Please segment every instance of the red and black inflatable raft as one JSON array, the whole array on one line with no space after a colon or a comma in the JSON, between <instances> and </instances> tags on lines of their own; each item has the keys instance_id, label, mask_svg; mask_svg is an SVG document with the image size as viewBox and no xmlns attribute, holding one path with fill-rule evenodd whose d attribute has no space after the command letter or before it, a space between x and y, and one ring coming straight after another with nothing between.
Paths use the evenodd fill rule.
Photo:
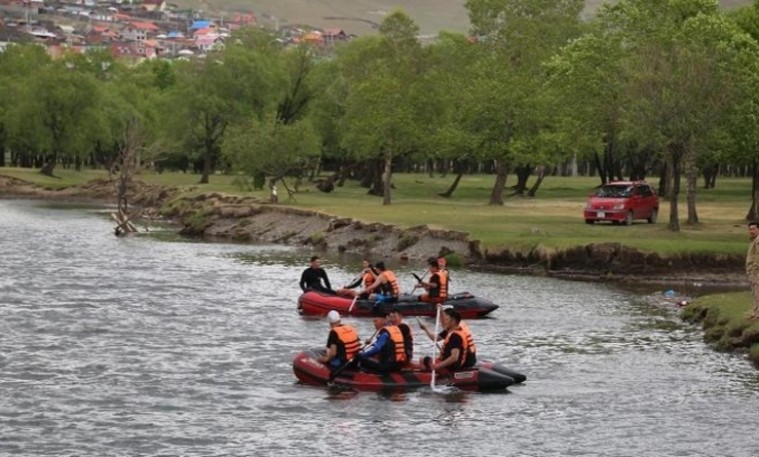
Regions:
<instances>
[{"instance_id":1,"label":"red and black inflatable raft","mask_svg":"<svg viewBox=\"0 0 759 457\"><path fill-rule=\"evenodd\" d=\"M382 310L395 307L399 309L404 316L424 316L435 317L436 309L434 304L419 301L417 296L409 294L401 294L397 302L376 304L372 301L359 299L353 305L353 298L314 291L309 291L302 294L298 299L298 311L303 315L324 316L331 310L336 310L343 316L371 317L377 306ZM487 315L499 307L490 300L485 298L475 296L467 292L450 295L443 305L451 306L460 314L463 319L481 318Z\"/></svg>"},{"instance_id":2,"label":"red and black inflatable raft","mask_svg":"<svg viewBox=\"0 0 759 457\"><path fill-rule=\"evenodd\" d=\"M430 385L432 372L413 362L401 371L388 374L380 374L367 372L352 368L344 369L332 382L358 390L375 391L418 388ZM491 362L482 362L474 368L452 372L441 370L436 373L436 383L442 385L451 385L461 390L472 391L491 391L502 390L513 384L520 383L526 381L526 376ZM331 372L330 368L316 359L324 353L325 348L311 348L297 354L294 359L293 366L294 373L301 383L312 385L328 385Z\"/></svg>"}]
</instances>

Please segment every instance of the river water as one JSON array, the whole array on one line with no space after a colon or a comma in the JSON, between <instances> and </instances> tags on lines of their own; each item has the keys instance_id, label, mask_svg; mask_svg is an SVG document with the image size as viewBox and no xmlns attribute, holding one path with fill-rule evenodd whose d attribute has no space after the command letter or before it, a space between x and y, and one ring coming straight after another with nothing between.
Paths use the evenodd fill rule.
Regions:
<instances>
[{"instance_id":1,"label":"river water","mask_svg":"<svg viewBox=\"0 0 759 457\"><path fill-rule=\"evenodd\" d=\"M528 375L527 383L496 394L467 393L437 394L427 388L405 393L360 393L299 385L292 372L291 360L298 350L325 343L329 326L323 320L303 318L296 313L297 281L310 253L283 246L191 242L154 227L150 234L118 239L111 234L113 225L102 208L64 206L32 201L0 201L0 456L389 456L756 456L759 401L759 375L743 357L716 353L703 344L701 329L680 322L676 310L608 286L548 279L452 271L452 291L468 290L503 305L489 319L469 321L480 353ZM325 266L335 284L345 284L356 274L357 259L328 258ZM365 337L372 332L370 319L347 319ZM398 270L403 286L411 286L410 270ZM420 337L416 352L431 350Z\"/></svg>"}]
</instances>

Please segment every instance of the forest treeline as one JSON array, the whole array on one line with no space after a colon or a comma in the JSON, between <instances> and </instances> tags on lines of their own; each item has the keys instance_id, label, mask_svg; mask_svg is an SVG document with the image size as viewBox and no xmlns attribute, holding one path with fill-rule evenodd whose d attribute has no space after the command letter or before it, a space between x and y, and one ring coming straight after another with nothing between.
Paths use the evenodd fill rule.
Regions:
<instances>
[{"instance_id":1,"label":"forest treeline","mask_svg":"<svg viewBox=\"0 0 759 457\"><path fill-rule=\"evenodd\" d=\"M361 37L340 45L327 55L307 46L285 47L274 33L255 28L237 30L222 49L202 59L168 61L156 60L129 67L115 60L106 52L72 53L53 61L41 45L15 45L0 54L0 166L36 167L51 176L56 166L119 168L119 158L137 156L142 166L197 172L204 184L217 172L238 174L242 185L260 187L281 182L290 193L298 180L329 171L318 187L329 192L349 178L355 178L390 205L392 171L409 170L450 173L454 177L445 197L451 197L461 176L476 171L495 175L489 204L502 204L509 173L516 175L515 192L535 194L545 176L558 171L597 175L600 181L659 177L659 192L670 200L669 229L679 230L678 198L684 185L688 224L697 224L696 192L701 176L708 189L722 171L750 175L754 184L747 217L757 217L759 194L759 3L726 13L712 0L624 0L602 7L591 21L581 19L584 0L467 0L472 31L469 35L442 33L434 43L423 45L417 39L419 28L402 10L387 15L377 35Z\"/></svg>"}]
</instances>

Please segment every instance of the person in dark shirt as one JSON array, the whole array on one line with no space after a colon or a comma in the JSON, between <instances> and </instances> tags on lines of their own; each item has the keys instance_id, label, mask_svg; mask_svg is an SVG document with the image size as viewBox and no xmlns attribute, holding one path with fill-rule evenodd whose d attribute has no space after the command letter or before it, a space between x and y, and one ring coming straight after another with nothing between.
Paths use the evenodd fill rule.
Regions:
<instances>
[{"instance_id":1,"label":"person in dark shirt","mask_svg":"<svg viewBox=\"0 0 759 457\"><path fill-rule=\"evenodd\" d=\"M387 316L388 320L391 324L396 326L400 329L404 339L404 343L407 361L411 361L413 358L413 333L409 325L403 322L403 316L398 308L394 307L389 312Z\"/></svg>"},{"instance_id":2,"label":"person in dark shirt","mask_svg":"<svg viewBox=\"0 0 759 457\"><path fill-rule=\"evenodd\" d=\"M456 370L475 366L477 361L476 356L476 346L467 325L462 328L462 321L459 313L452 308L444 308L442 318L444 330L437 335L432 332L427 325L420 322L420 327L427 334L429 338L435 341L443 340L443 353L441 358L433 360L428 356L422 359L424 365L432 369L446 368L450 370Z\"/></svg>"},{"instance_id":3,"label":"person in dark shirt","mask_svg":"<svg viewBox=\"0 0 759 457\"><path fill-rule=\"evenodd\" d=\"M303 271L299 284L301 289L305 292L309 290L319 291L331 294L336 294L331 288L331 285L325 271L321 267L321 262L319 256L313 256L310 260L310 267Z\"/></svg>"}]
</instances>

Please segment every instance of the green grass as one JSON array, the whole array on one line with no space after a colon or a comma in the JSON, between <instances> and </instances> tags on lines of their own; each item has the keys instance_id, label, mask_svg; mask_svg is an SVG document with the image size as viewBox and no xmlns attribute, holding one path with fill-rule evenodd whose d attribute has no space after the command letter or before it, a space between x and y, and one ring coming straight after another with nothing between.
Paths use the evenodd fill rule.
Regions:
<instances>
[{"instance_id":1,"label":"green grass","mask_svg":"<svg viewBox=\"0 0 759 457\"><path fill-rule=\"evenodd\" d=\"M742 178L718 178L716 190L697 189L697 208L701 223L693 227L684 224L688 212L682 194L680 204L681 232L668 231L669 204L662 200L658 224L651 225L639 220L630 227L604 224L586 225L583 220L582 212L587 196L599 182L597 178L547 177L535 198L511 196L506 198L504 206L491 206L487 204L494 177L490 175L465 176L451 199L445 199L436 195L447 189L454 176L432 177L422 174L395 174L391 206L383 206L379 197L371 196L354 181L347 182L345 187L326 193L318 191L312 183L304 181L293 202L288 203L286 190L280 185L280 203L315 210L342 217L349 217L367 222L380 222L406 227L426 224L433 228L456 230L469 233L471 239L480 240L485 248L496 250L503 248L527 250L539 245L555 249L602 242L617 242L648 252L657 252L663 255L690 252L745 254L747 239L744 217L750 205L750 180ZM138 177L148 183L181 187L191 194L214 191L268 199L267 190L251 192L241 191L233 182L235 177L226 175L213 175L209 185L198 185L199 175L176 173L143 173ZM10 168L3 168L0 172L47 186L63 187L106 176L105 171L79 171L56 169L59 179L45 177L34 170ZM508 185L514 184L514 178L510 175Z\"/></svg>"}]
</instances>

